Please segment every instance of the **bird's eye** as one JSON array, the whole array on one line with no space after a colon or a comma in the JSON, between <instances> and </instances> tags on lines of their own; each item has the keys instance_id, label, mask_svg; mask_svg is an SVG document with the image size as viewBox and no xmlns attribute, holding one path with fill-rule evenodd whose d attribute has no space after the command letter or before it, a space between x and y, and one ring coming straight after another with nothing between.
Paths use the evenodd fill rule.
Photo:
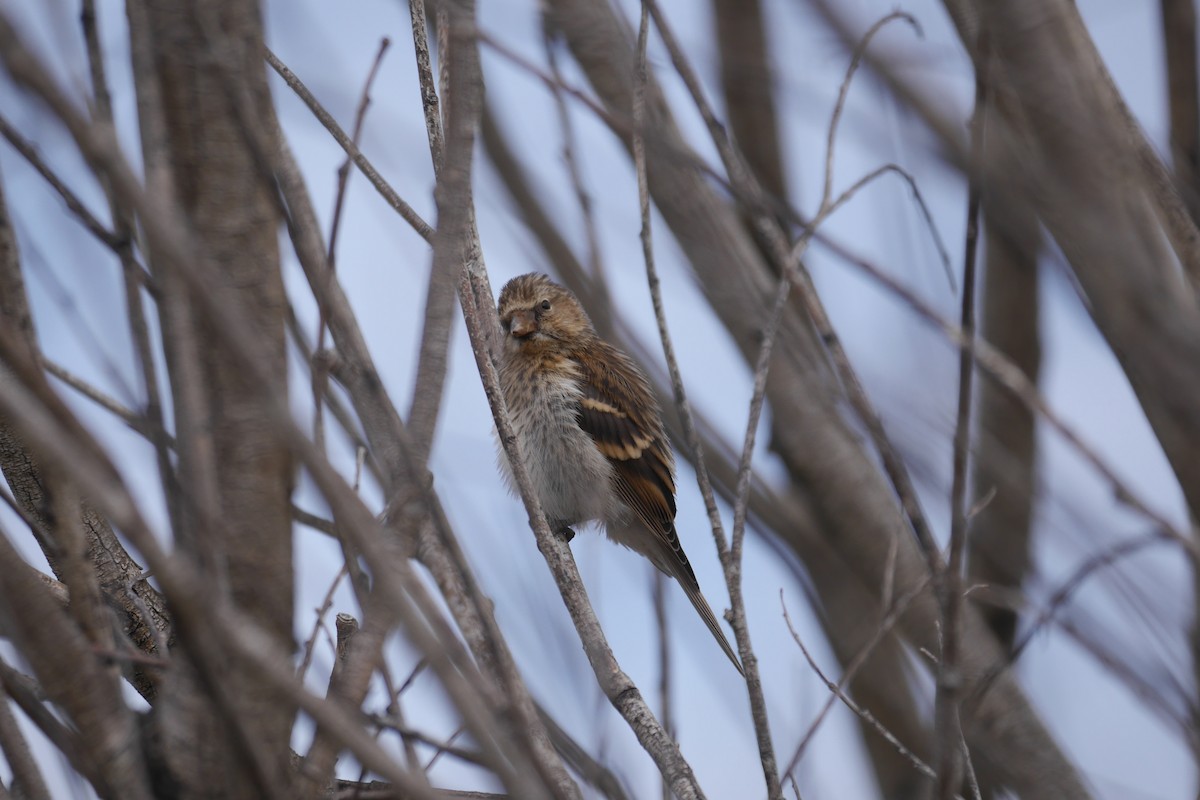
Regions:
<instances>
[{"instance_id":1,"label":"bird's eye","mask_svg":"<svg viewBox=\"0 0 1200 800\"><path fill-rule=\"evenodd\" d=\"M551 304L549 300L543 300L540 305L542 310L548 310L551 308Z\"/></svg>"}]
</instances>

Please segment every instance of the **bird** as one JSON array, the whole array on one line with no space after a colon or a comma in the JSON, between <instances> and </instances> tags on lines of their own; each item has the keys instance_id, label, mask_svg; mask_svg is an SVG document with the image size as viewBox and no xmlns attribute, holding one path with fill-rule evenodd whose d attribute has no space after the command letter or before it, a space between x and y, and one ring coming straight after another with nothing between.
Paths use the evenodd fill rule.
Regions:
<instances>
[{"instance_id":1,"label":"bird","mask_svg":"<svg viewBox=\"0 0 1200 800\"><path fill-rule=\"evenodd\" d=\"M609 539L648 558L660 571L675 579L736 669L744 676L744 670L703 595L675 528L676 509L674 455L661 418L661 411L643 372L626 354L600 337L575 295L542 273L527 273L509 280L501 290L497 307L504 336L498 371L500 386L531 482L552 530L571 541L573 526L598 521ZM510 489L516 494L516 484L502 447L498 459Z\"/></svg>"}]
</instances>

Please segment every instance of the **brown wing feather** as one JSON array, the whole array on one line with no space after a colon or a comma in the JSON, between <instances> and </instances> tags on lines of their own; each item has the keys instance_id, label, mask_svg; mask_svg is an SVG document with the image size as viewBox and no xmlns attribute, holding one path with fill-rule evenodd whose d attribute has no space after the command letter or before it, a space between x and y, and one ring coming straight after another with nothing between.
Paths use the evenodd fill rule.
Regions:
<instances>
[{"instance_id":1,"label":"brown wing feather","mask_svg":"<svg viewBox=\"0 0 1200 800\"><path fill-rule=\"evenodd\" d=\"M576 359L585 376L583 393L579 406L579 423L614 467L617 495L659 539L659 548L649 548L671 555L660 567L673 576L695 585L694 574L680 545L674 526L676 510L673 456L659 417L659 410L645 379L626 355L600 342L600 358L590 357Z\"/></svg>"},{"instance_id":2,"label":"brown wing feather","mask_svg":"<svg viewBox=\"0 0 1200 800\"><path fill-rule=\"evenodd\" d=\"M600 359L591 356L575 358L585 378L579 406L579 424L614 467L617 494L654 536L641 550L659 569L679 581L691 602L736 669L744 675L742 666L720 627L715 615L701 593L698 582L680 543L674 524L676 511L673 455L659 416L660 412L646 380L631 360L614 348L600 341Z\"/></svg>"}]
</instances>

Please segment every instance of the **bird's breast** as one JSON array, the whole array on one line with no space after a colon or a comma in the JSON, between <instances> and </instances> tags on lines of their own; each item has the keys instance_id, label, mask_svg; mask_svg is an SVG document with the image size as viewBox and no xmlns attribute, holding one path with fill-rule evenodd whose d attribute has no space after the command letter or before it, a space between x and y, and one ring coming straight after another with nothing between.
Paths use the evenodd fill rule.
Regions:
<instances>
[{"instance_id":1,"label":"bird's breast","mask_svg":"<svg viewBox=\"0 0 1200 800\"><path fill-rule=\"evenodd\" d=\"M570 369L540 370L523 374L509 368L502 372L502 382L515 433L521 445L530 477L547 517L561 524L574 524L604 518L613 503L611 487L612 467L578 423L578 405L582 392L578 377ZM511 481L506 458L501 453L501 463Z\"/></svg>"}]
</instances>

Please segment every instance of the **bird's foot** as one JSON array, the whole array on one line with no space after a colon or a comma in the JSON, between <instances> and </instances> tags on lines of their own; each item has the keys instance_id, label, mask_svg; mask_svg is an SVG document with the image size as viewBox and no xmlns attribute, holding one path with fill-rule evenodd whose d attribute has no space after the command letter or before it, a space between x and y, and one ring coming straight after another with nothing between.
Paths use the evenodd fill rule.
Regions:
<instances>
[{"instance_id":1,"label":"bird's foot","mask_svg":"<svg viewBox=\"0 0 1200 800\"><path fill-rule=\"evenodd\" d=\"M564 525L556 529L556 533L565 543L570 543L576 535L574 531L570 526Z\"/></svg>"}]
</instances>

